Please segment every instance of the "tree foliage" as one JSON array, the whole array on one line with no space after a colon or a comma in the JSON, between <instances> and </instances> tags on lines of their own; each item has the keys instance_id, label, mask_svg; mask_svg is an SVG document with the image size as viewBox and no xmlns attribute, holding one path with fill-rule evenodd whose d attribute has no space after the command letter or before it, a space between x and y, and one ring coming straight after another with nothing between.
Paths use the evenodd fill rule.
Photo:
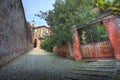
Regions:
<instances>
[{"instance_id":1,"label":"tree foliage","mask_svg":"<svg viewBox=\"0 0 120 80\"><path fill-rule=\"evenodd\" d=\"M37 16L45 20L46 20L46 21L51 28L52 28L53 32L51 36L53 40L54 43L58 46L60 46L69 41L72 41L72 32L71 28L73 25L84 24L90 20L96 17L96 13L95 13L92 11L93 7L94 4L95 6L96 0L88 0L90 1L86 0L56 0L55 4L54 5L54 9L52 10L47 11L49 12L42 12L41 10L39 14L36 14L36 16Z\"/></svg>"},{"instance_id":2,"label":"tree foliage","mask_svg":"<svg viewBox=\"0 0 120 80\"><path fill-rule=\"evenodd\" d=\"M41 45L40 43L41 48L47 51L48 51L52 52L53 46L54 48L54 43L51 37L47 37L46 40L42 41Z\"/></svg>"},{"instance_id":3,"label":"tree foliage","mask_svg":"<svg viewBox=\"0 0 120 80\"><path fill-rule=\"evenodd\" d=\"M96 4L97 4L97 5L100 9L102 12L109 11L113 11L115 15L116 14L120 14L120 0L98 0Z\"/></svg>"},{"instance_id":4,"label":"tree foliage","mask_svg":"<svg viewBox=\"0 0 120 80\"><path fill-rule=\"evenodd\" d=\"M79 34L79 38L81 42L81 44L86 44L95 42L99 42L108 40L108 36L106 31L104 25L100 23L95 23L97 24L93 24L90 28L89 26L85 28L83 28L78 30Z\"/></svg>"}]
</instances>

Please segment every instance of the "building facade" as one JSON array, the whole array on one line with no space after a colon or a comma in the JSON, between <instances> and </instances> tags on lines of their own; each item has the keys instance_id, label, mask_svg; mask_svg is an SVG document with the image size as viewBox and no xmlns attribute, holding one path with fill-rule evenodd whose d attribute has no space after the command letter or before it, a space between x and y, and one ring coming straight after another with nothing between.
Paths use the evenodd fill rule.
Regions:
<instances>
[{"instance_id":1,"label":"building facade","mask_svg":"<svg viewBox=\"0 0 120 80\"><path fill-rule=\"evenodd\" d=\"M40 45L43 40L45 40L46 37L50 36L51 32L51 29L49 27L45 26L39 26L37 27L32 27L32 31L33 43L34 48L40 48Z\"/></svg>"}]
</instances>

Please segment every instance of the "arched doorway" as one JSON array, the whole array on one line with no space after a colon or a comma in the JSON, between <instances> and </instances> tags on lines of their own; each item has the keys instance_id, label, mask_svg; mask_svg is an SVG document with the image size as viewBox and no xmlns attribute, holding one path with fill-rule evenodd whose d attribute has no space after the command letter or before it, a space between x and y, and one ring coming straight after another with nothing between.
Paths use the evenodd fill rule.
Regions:
<instances>
[{"instance_id":1,"label":"arched doorway","mask_svg":"<svg viewBox=\"0 0 120 80\"><path fill-rule=\"evenodd\" d=\"M38 47L37 46L37 39L35 39L34 42L34 48Z\"/></svg>"}]
</instances>

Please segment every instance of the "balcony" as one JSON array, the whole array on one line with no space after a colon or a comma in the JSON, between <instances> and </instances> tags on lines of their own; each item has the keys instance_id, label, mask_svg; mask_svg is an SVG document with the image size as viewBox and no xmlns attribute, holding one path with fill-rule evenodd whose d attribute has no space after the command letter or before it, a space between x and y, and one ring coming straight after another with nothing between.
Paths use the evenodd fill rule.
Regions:
<instances>
[{"instance_id":1,"label":"balcony","mask_svg":"<svg viewBox=\"0 0 120 80\"><path fill-rule=\"evenodd\" d=\"M40 34L38 38L38 39L42 40L51 35L48 33L44 33L46 34Z\"/></svg>"}]
</instances>

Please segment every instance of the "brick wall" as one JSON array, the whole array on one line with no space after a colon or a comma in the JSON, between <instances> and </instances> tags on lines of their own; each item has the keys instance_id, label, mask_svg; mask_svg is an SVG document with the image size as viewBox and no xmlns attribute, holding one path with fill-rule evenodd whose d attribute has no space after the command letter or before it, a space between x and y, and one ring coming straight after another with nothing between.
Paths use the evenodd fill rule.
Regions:
<instances>
[{"instance_id":1,"label":"brick wall","mask_svg":"<svg viewBox=\"0 0 120 80\"><path fill-rule=\"evenodd\" d=\"M0 3L0 65L3 65L9 62L22 54L27 51L31 49L32 47L31 41L30 28L27 26L24 13L22 5L21 0L1 0Z\"/></svg>"},{"instance_id":2,"label":"brick wall","mask_svg":"<svg viewBox=\"0 0 120 80\"><path fill-rule=\"evenodd\" d=\"M82 52L80 47L81 45L78 37L78 33L77 28L74 28L73 31L73 56L75 60L82 60Z\"/></svg>"},{"instance_id":3,"label":"brick wall","mask_svg":"<svg viewBox=\"0 0 120 80\"><path fill-rule=\"evenodd\" d=\"M69 50L68 44L64 44L64 45L60 47L54 46L53 48L53 52L57 54L59 54L66 57L71 58Z\"/></svg>"},{"instance_id":4,"label":"brick wall","mask_svg":"<svg viewBox=\"0 0 120 80\"><path fill-rule=\"evenodd\" d=\"M114 55L116 59L120 60L120 31L119 22L120 21L116 22L117 17L115 16L111 16L113 15L106 17L103 21L105 27L107 32L108 32L108 36L112 45L114 51ZM119 17L118 19L120 19Z\"/></svg>"}]
</instances>

